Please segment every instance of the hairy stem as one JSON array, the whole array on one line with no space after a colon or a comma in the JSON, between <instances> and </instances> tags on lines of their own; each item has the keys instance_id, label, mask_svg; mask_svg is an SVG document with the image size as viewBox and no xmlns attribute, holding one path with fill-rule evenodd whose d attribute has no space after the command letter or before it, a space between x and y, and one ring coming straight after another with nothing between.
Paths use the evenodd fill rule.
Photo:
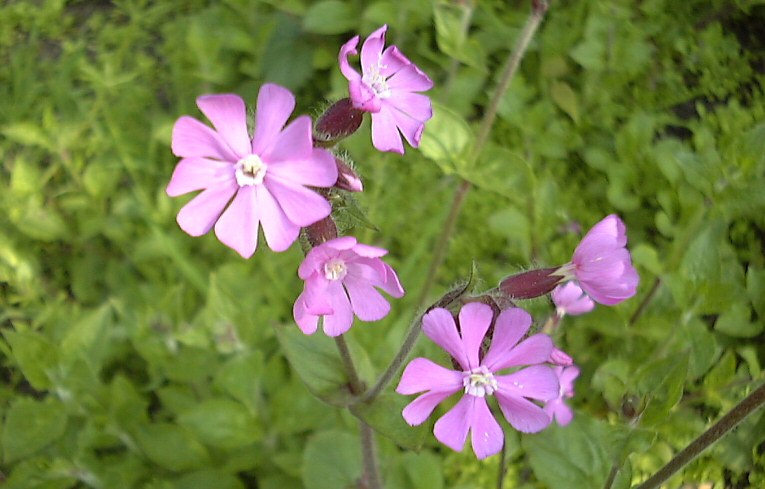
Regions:
<instances>
[{"instance_id":1,"label":"hairy stem","mask_svg":"<svg viewBox=\"0 0 765 489\"><path fill-rule=\"evenodd\" d=\"M361 420L360 425L362 449L364 472L364 477L367 489L382 489L383 487L381 480L377 463L375 444L374 432L370 426Z\"/></svg>"},{"instance_id":2,"label":"hairy stem","mask_svg":"<svg viewBox=\"0 0 765 489\"><path fill-rule=\"evenodd\" d=\"M744 419L765 404L765 383L738 404L709 429L698 437L679 453L655 474L636 489L654 489L659 487L673 475L694 459L704 450L719 440Z\"/></svg>"},{"instance_id":3,"label":"hairy stem","mask_svg":"<svg viewBox=\"0 0 765 489\"><path fill-rule=\"evenodd\" d=\"M365 389L359 377L349 349L343 335L335 337L335 342L338 350L349 381L349 386L351 393L355 396L360 394Z\"/></svg>"},{"instance_id":4,"label":"hairy stem","mask_svg":"<svg viewBox=\"0 0 765 489\"><path fill-rule=\"evenodd\" d=\"M421 331L421 310L435 281L437 272L442 263L465 198L472 185L466 180L462 180L455 191L448 216L437 239L424 284L414 308L417 316L410 326L400 350L376 383L374 387L361 397L361 401L368 402L374 399L389 383L406 360L417 340ZM497 113L499 103L507 90L528 48L529 44L541 22L547 9L547 0L534 0L532 11L513 50L510 55L498 85L481 122L475 144L472 149L470 157L471 162L477 161L487 141Z\"/></svg>"}]
</instances>

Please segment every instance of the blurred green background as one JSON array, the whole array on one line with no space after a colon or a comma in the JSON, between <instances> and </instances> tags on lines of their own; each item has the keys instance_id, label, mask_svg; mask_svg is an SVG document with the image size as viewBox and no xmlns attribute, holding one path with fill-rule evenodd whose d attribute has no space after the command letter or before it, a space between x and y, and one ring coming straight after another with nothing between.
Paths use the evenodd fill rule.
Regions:
<instances>
[{"instance_id":1,"label":"blurred green background","mask_svg":"<svg viewBox=\"0 0 765 489\"><path fill-rule=\"evenodd\" d=\"M356 325L349 334L367 382L392 358L411 317L433 247L460 178L473 182L432 299L469 274L474 260L486 288L511 272L567 262L583 231L612 211L626 221L633 257L642 279L637 298L565 322L555 339L581 366L573 425L522 438L509 435L507 487L601 488L611 468L619 469L615 487L626 488L651 474L762 381L765 297L765 3L761 0L668 0L554 1L500 110L490 143L477 163L467 167L464 157L502 66L530 9L527 1L243 1L7 1L0 6L0 350L2 354L0 393L0 488L190 489L332 489L351 485L360 472L355 418L313 399L288 361L275 332L295 333L290 308L302 285L295 272L302 256L297 246L281 255L262 248L247 262L210 235L191 239L176 226L175 213L190 197L171 199L163 192L177 160L170 151L171 125L184 113L202 119L193 102L203 93L237 92L252 104L262 82L278 82L296 93L299 113L315 115L325 102L347 94L336 60L341 43L388 23L388 38L434 79L434 112L420 151L408 148L405 157L373 151L367 126L342 145L356 161L367 190L357 198L376 228L348 229L361 241L386 247L408 293L381 323ZM381 436L382 471L389 489L494 487L499 456L478 463L468 447L461 455L435 443L426 426L416 434L414 453ZM765 417L759 412L667 485L713 483L716 489L765 486ZM540 322L551 309L545 299L527 304ZM423 340L416 351L446 362L437 349ZM307 344L324 344L318 335Z\"/></svg>"}]
</instances>

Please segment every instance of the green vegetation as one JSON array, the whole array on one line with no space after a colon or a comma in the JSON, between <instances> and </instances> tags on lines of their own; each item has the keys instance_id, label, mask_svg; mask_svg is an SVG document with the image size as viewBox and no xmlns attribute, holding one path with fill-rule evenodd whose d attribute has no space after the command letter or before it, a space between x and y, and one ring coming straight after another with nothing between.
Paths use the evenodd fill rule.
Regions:
<instances>
[{"instance_id":1,"label":"green vegetation","mask_svg":"<svg viewBox=\"0 0 765 489\"><path fill-rule=\"evenodd\" d=\"M361 472L356 420L310 395L300 375L332 377L335 364L323 357L326 337L299 337L290 312L301 287L296 271L301 258L299 246L279 255L263 248L247 261L209 235L192 239L178 228L174 217L187 198L171 199L163 192L177 161L169 149L172 124L183 113L201 118L193 102L202 93L236 92L252 103L262 82L278 82L296 93L299 113L316 114L325 101L345 97L346 85L336 65L340 44L389 23L389 38L433 78L436 115L427 125L421 151L408 148L405 157L373 151L367 126L343 144L355 161L367 189L357 198L377 230L359 226L353 231L360 241L385 246L407 292L384 321L354 326L348 340L368 384L397 351L424 281L429 259L460 178L473 183L432 295L434 300L471 272L473 260L486 286L531 265L550 266L566 262L584 230L612 211L624 218L641 284L637 297L618 306L565 320L555 339L583 368L573 403L577 416L571 426L507 440L507 488L598 488L617 467L616 488L628 488L651 475L762 381L765 345L765 3L761 0L668 0L554 1L501 107L490 141L479 162L464 157L504 62L530 9L527 1L377 0L78 1L6 1L0 9L0 346L0 463L5 489L208 489L334 489L353 482ZM380 436L381 467L389 489L494 487L499 456L478 463L469 449L457 454L436 443L427 428L397 435L399 445L423 448L415 454ZM765 486L765 416L760 411L672 479L668 487L709 482L717 489ZM300 358L281 345L314 341L316 358ZM541 323L551 306L540 299L529 306ZM396 396L387 401L393 413L406 399ZM423 340L415 352L439 351Z\"/></svg>"}]
</instances>

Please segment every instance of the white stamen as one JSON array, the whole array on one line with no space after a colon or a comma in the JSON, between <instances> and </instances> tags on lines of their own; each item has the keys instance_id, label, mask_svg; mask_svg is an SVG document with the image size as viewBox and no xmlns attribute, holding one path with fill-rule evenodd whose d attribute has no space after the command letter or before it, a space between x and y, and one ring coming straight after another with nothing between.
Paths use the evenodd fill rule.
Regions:
<instances>
[{"instance_id":1,"label":"white stamen","mask_svg":"<svg viewBox=\"0 0 765 489\"><path fill-rule=\"evenodd\" d=\"M478 397L484 397L487 395L492 395L498 388L497 382L492 373L486 368L486 367L482 366L468 372L464 372L463 383L465 393Z\"/></svg>"},{"instance_id":2,"label":"white stamen","mask_svg":"<svg viewBox=\"0 0 765 489\"><path fill-rule=\"evenodd\" d=\"M388 66L385 66L379 60L377 65L371 65L362 78L362 82L369 86L377 95L379 99L387 99L391 94L387 84L387 79L380 72Z\"/></svg>"},{"instance_id":3,"label":"white stamen","mask_svg":"<svg viewBox=\"0 0 765 489\"><path fill-rule=\"evenodd\" d=\"M325 277L329 280L333 281L342 280L346 276L347 272L347 268L345 263L342 259L334 258L325 263L324 268Z\"/></svg>"},{"instance_id":4,"label":"white stamen","mask_svg":"<svg viewBox=\"0 0 765 489\"><path fill-rule=\"evenodd\" d=\"M263 182L267 169L266 164L262 161L258 155L251 154L241 159L235 164L235 176L239 187L255 185L259 185Z\"/></svg>"}]
</instances>

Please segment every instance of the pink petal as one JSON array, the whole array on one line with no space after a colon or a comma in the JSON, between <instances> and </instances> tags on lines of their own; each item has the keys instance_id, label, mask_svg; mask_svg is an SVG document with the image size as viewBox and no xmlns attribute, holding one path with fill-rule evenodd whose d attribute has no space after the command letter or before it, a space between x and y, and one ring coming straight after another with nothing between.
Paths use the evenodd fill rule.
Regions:
<instances>
[{"instance_id":1,"label":"pink petal","mask_svg":"<svg viewBox=\"0 0 765 489\"><path fill-rule=\"evenodd\" d=\"M341 251L345 250L349 250L353 248L357 245L357 239L351 236L344 236L326 242L324 245L330 248Z\"/></svg>"},{"instance_id":2,"label":"pink petal","mask_svg":"<svg viewBox=\"0 0 765 489\"><path fill-rule=\"evenodd\" d=\"M453 318L451 314L448 310L441 308L435 308L424 315L422 322L423 332L433 341L440 346L456 360L464 370L470 370L467 355L465 354L462 340L459 335Z\"/></svg>"},{"instance_id":3,"label":"pink petal","mask_svg":"<svg viewBox=\"0 0 765 489\"><path fill-rule=\"evenodd\" d=\"M358 72L353 69L348 62L348 56L357 54L356 48L359 41L359 36L357 35L351 39L342 46L338 56L338 58L340 69L344 77L350 81L360 80L361 76Z\"/></svg>"},{"instance_id":4,"label":"pink petal","mask_svg":"<svg viewBox=\"0 0 765 489\"><path fill-rule=\"evenodd\" d=\"M352 308L345 290L339 281L331 283L327 290L329 297L330 303L334 312L332 315L323 315L323 331L329 336L338 336L349 330L353 322L353 315Z\"/></svg>"},{"instance_id":5,"label":"pink petal","mask_svg":"<svg viewBox=\"0 0 765 489\"><path fill-rule=\"evenodd\" d=\"M483 364L493 371L500 370L497 366L498 362L515 347L517 343L526 333L530 327L532 322L531 316L524 310L520 308L510 308L501 312L495 322L492 341L488 351L483 360Z\"/></svg>"},{"instance_id":6,"label":"pink petal","mask_svg":"<svg viewBox=\"0 0 765 489\"><path fill-rule=\"evenodd\" d=\"M546 365L537 365L528 367L508 375L501 375L495 376L498 386L498 392L501 391L505 396L524 397L544 401L548 401L559 396L559 382L557 376L552 368Z\"/></svg>"},{"instance_id":7,"label":"pink petal","mask_svg":"<svg viewBox=\"0 0 765 489\"><path fill-rule=\"evenodd\" d=\"M480 365L479 356L480 347L493 318L493 311L491 307L485 304L476 302L466 304L462 307L459 313L459 322L460 330L468 364L467 370L471 370L476 368Z\"/></svg>"},{"instance_id":8,"label":"pink petal","mask_svg":"<svg viewBox=\"0 0 765 489\"><path fill-rule=\"evenodd\" d=\"M207 233L213 226L227 204L237 191L238 187L235 183L225 182L218 185L206 189L185 205L180 211L177 217L177 221L180 227L186 232L192 236L200 236Z\"/></svg>"},{"instance_id":9,"label":"pink petal","mask_svg":"<svg viewBox=\"0 0 765 489\"><path fill-rule=\"evenodd\" d=\"M289 248L297 238L299 233L299 226L290 221L267 188L263 185L255 186L256 201L260 212L261 223L268 246L275 251L283 251Z\"/></svg>"},{"instance_id":10,"label":"pink petal","mask_svg":"<svg viewBox=\"0 0 765 489\"><path fill-rule=\"evenodd\" d=\"M551 420L553 417L560 426L566 426L573 420L573 410L561 399L556 399L545 405L544 410Z\"/></svg>"},{"instance_id":11,"label":"pink petal","mask_svg":"<svg viewBox=\"0 0 765 489\"><path fill-rule=\"evenodd\" d=\"M468 395L464 395L457 404L436 422L434 428L434 435L440 442L456 451L460 451L463 449L470 425L476 397Z\"/></svg>"},{"instance_id":12,"label":"pink petal","mask_svg":"<svg viewBox=\"0 0 765 489\"><path fill-rule=\"evenodd\" d=\"M401 132L412 147L418 147L420 142L424 126L423 122L416 120L405 113L395 108L391 108L391 113L395 121L397 128Z\"/></svg>"},{"instance_id":13,"label":"pink petal","mask_svg":"<svg viewBox=\"0 0 765 489\"><path fill-rule=\"evenodd\" d=\"M551 420L544 410L535 404L525 399L513 396L505 395L497 391L495 394L497 398L499 405L507 421L517 430L526 433L533 433L538 432L549 426Z\"/></svg>"},{"instance_id":14,"label":"pink petal","mask_svg":"<svg viewBox=\"0 0 765 489\"><path fill-rule=\"evenodd\" d=\"M371 125L373 145L377 150L395 152L404 154L404 147L396 125L396 122L390 110L385 108L383 110L372 114L372 120Z\"/></svg>"},{"instance_id":15,"label":"pink petal","mask_svg":"<svg viewBox=\"0 0 765 489\"><path fill-rule=\"evenodd\" d=\"M448 391L452 393L456 392L462 389L463 385L463 373L445 368L425 358L415 358L406 366L396 390L397 393L407 395L429 390L436 391Z\"/></svg>"},{"instance_id":16,"label":"pink petal","mask_svg":"<svg viewBox=\"0 0 765 489\"><path fill-rule=\"evenodd\" d=\"M378 96L374 89L361 80L351 80L349 83L349 94L354 108L367 112L376 113L380 111L382 106L382 101Z\"/></svg>"},{"instance_id":17,"label":"pink petal","mask_svg":"<svg viewBox=\"0 0 765 489\"><path fill-rule=\"evenodd\" d=\"M246 187L240 188L231 204L223 213L215 226L215 234L222 243L232 248L245 258L251 257L256 250L258 238L259 222L258 209L256 205L254 187Z\"/></svg>"},{"instance_id":18,"label":"pink petal","mask_svg":"<svg viewBox=\"0 0 765 489\"><path fill-rule=\"evenodd\" d=\"M361 66L364 74L375 71L382 60L382 52L385 42L385 34L387 30L387 25L383 25L368 36L363 45L361 51Z\"/></svg>"},{"instance_id":19,"label":"pink petal","mask_svg":"<svg viewBox=\"0 0 765 489\"><path fill-rule=\"evenodd\" d=\"M403 297L405 292L401 284L397 275L390 265L384 264L386 271L386 278L383 286L382 287L387 293L393 297L398 298Z\"/></svg>"},{"instance_id":20,"label":"pink petal","mask_svg":"<svg viewBox=\"0 0 765 489\"><path fill-rule=\"evenodd\" d=\"M496 358L492 358L491 367L484 359L484 364L493 372L512 367L524 365L532 365L547 362L552 354L553 346L551 338L544 334L538 334L528 338L512 349L502 352L498 352Z\"/></svg>"},{"instance_id":21,"label":"pink petal","mask_svg":"<svg viewBox=\"0 0 765 489\"><path fill-rule=\"evenodd\" d=\"M488 406L485 398L475 398L470 429L471 433L471 439L473 450L479 460L486 458L499 452L502 448L504 441L504 435L502 429L495 419Z\"/></svg>"},{"instance_id":22,"label":"pink petal","mask_svg":"<svg viewBox=\"0 0 765 489\"><path fill-rule=\"evenodd\" d=\"M315 192L304 187L290 182L281 181L277 178L270 178L267 174L264 184L291 222L299 226L307 226L316 222L328 216L331 212L332 208L326 199Z\"/></svg>"},{"instance_id":23,"label":"pink petal","mask_svg":"<svg viewBox=\"0 0 765 489\"><path fill-rule=\"evenodd\" d=\"M263 161L269 164L285 161L309 161L313 154L312 125L309 116L299 116L274 138L273 143L262 154ZM333 158L332 163L336 170L336 166Z\"/></svg>"},{"instance_id":24,"label":"pink petal","mask_svg":"<svg viewBox=\"0 0 765 489\"><path fill-rule=\"evenodd\" d=\"M428 76L413 64L411 64L401 69L387 80L388 88L394 91L417 92L426 91L433 87L433 83Z\"/></svg>"},{"instance_id":25,"label":"pink petal","mask_svg":"<svg viewBox=\"0 0 765 489\"><path fill-rule=\"evenodd\" d=\"M317 330L319 317L311 314L306 310L304 299L304 294L301 294L296 301L293 307L293 316L296 322L303 333L308 335L313 334Z\"/></svg>"},{"instance_id":26,"label":"pink petal","mask_svg":"<svg viewBox=\"0 0 765 489\"><path fill-rule=\"evenodd\" d=\"M231 163L203 158L198 158L188 157L181 160L176 166L170 181L166 189L167 194L172 197L182 195L193 191L200 190L222 183L222 181L229 180L234 184L234 167Z\"/></svg>"},{"instance_id":27,"label":"pink petal","mask_svg":"<svg viewBox=\"0 0 765 489\"><path fill-rule=\"evenodd\" d=\"M306 280L313 274L316 273L323 275L323 265L329 260L339 255L340 251L333 247L332 243L339 242L349 242L349 247L352 247L356 241L352 236L345 236L327 242L310 250L298 269L298 274L301 279Z\"/></svg>"},{"instance_id":28,"label":"pink petal","mask_svg":"<svg viewBox=\"0 0 765 489\"><path fill-rule=\"evenodd\" d=\"M398 91L393 93L386 102L416 121L423 122L429 120L432 116L432 105L429 97L423 94Z\"/></svg>"},{"instance_id":29,"label":"pink petal","mask_svg":"<svg viewBox=\"0 0 765 489\"><path fill-rule=\"evenodd\" d=\"M371 285L367 282L357 279L347 274L343 282L350 299L353 311L360 320L370 322L379 320L387 316L390 310L390 305L380 293Z\"/></svg>"},{"instance_id":30,"label":"pink petal","mask_svg":"<svg viewBox=\"0 0 765 489\"><path fill-rule=\"evenodd\" d=\"M197 106L213 124L219 135L223 138L234 153L240 158L250 154L251 148L249 136L247 131L246 110L244 102L238 95L228 94L220 95L206 95L197 98Z\"/></svg>"},{"instance_id":31,"label":"pink petal","mask_svg":"<svg viewBox=\"0 0 765 489\"><path fill-rule=\"evenodd\" d=\"M318 187L330 187L334 185L337 180L338 171L332 155L326 150L319 148L315 148L310 151L310 156L304 159L274 162L269 164L267 176L273 176L285 181L290 181L296 184Z\"/></svg>"},{"instance_id":32,"label":"pink petal","mask_svg":"<svg viewBox=\"0 0 765 489\"><path fill-rule=\"evenodd\" d=\"M385 255L389 252L382 248L359 243L353 247L353 251L357 254L363 257L370 258L378 258Z\"/></svg>"},{"instance_id":33,"label":"pink petal","mask_svg":"<svg viewBox=\"0 0 765 489\"><path fill-rule=\"evenodd\" d=\"M559 374L559 380L561 387L561 391L569 397L573 395L574 389L574 381L580 374L579 368L575 366L570 366L572 367L564 368Z\"/></svg>"},{"instance_id":34,"label":"pink petal","mask_svg":"<svg viewBox=\"0 0 765 489\"><path fill-rule=\"evenodd\" d=\"M382 60L381 75L387 78L407 66L411 64L411 62L394 44L386 48L382 55Z\"/></svg>"},{"instance_id":35,"label":"pink petal","mask_svg":"<svg viewBox=\"0 0 765 489\"><path fill-rule=\"evenodd\" d=\"M305 307L308 312L314 315L325 315L334 313L332 308L327 290L330 284L328 280L322 276L315 276L306 280L303 294Z\"/></svg>"},{"instance_id":36,"label":"pink petal","mask_svg":"<svg viewBox=\"0 0 765 489\"><path fill-rule=\"evenodd\" d=\"M189 116L183 116L175 122L172 134L172 150L175 155L181 157L207 157L235 163L239 158L228 146L220 135L199 121Z\"/></svg>"},{"instance_id":37,"label":"pink petal","mask_svg":"<svg viewBox=\"0 0 765 489\"><path fill-rule=\"evenodd\" d=\"M440 403L455 392L445 391L435 391L426 393L418 397L404 408L402 415L405 420L409 425L414 426L421 424L428 418L435 408Z\"/></svg>"},{"instance_id":38,"label":"pink petal","mask_svg":"<svg viewBox=\"0 0 765 489\"><path fill-rule=\"evenodd\" d=\"M262 86L259 92L257 103L255 132L252 143L252 152L259 155L264 154L276 140L285 124L295 107L295 99L290 91L276 84L268 83Z\"/></svg>"}]
</instances>

